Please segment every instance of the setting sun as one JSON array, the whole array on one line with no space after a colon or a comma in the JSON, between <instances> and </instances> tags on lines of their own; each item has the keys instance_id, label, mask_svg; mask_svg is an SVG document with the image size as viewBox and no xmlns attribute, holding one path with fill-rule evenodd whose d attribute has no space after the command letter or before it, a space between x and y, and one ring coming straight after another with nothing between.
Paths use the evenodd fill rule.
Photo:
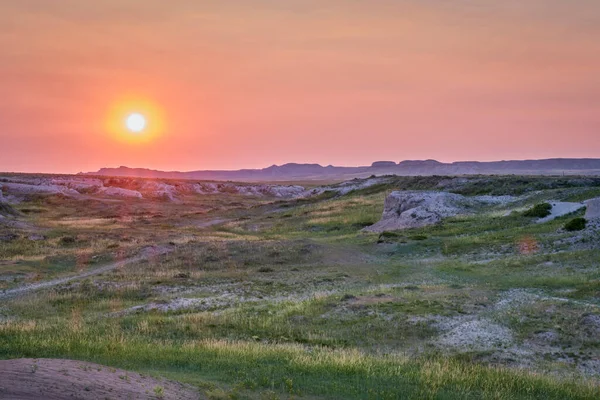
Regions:
<instances>
[{"instance_id":1,"label":"setting sun","mask_svg":"<svg viewBox=\"0 0 600 400\"><path fill-rule=\"evenodd\" d=\"M112 101L104 118L104 129L114 140L135 145L155 142L159 137L163 135L166 129L165 123L166 117L163 109L157 102L149 100L148 97L138 96L126 96Z\"/></svg>"},{"instance_id":2,"label":"setting sun","mask_svg":"<svg viewBox=\"0 0 600 400\"><path fill-rule=\"evenodd\" d=\"M142 132L146 127L146 123L147 125L146 119L142 114L138 113L131 113L127 118L125 122L127 127L131 132L136 133Z\"/></svg>"}]
</instances>

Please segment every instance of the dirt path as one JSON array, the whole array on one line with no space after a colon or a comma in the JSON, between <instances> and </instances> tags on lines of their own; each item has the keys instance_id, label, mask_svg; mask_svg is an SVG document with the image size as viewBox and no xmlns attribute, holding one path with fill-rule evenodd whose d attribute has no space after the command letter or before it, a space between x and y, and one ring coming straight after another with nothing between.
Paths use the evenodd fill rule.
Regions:
<instances>
[{"instance_id":1,"label":"dirt path","mask_svg":"<svg viewBox=\"0 0 600 400\"><path fill-rule=\"evenodd\" d=\"M171 248L160 246L151 246L143 249L139 255L108 264L101 267L85 271L79 274L55 279L33 284L28 284L17 288L5 290L0 293L0 300L14 297L38 290L60 285L71 281L85 278L97 275L114 270L128 264L157 256L169 253Z\"/></svg>"},{"instance_id":2,"label":"dirt path","mask_svg":"<svg viewBox=\"0 0 600 400\"><path fill-rule=\"evenodd\" d=\"M90 400L119 399L165 399L182 400L203 399L195 388L180 383L141 375L137 373L108 367L91 363L71 360L49 359L17 359L13 360L0 360L0 399L24 400L45 399L49 400L70 399Z\"/></svg>"}]
</instances>

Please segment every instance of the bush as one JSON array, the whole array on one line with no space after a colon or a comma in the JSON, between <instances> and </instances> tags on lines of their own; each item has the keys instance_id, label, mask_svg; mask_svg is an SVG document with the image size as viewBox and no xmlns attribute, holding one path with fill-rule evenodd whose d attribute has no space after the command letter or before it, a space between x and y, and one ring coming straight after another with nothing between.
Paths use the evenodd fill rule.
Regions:
<instances>
[{"instance_id":1,"label":"bush","mask_svg":"<svg viewBox=\"0 0 600 400\"><path fill-rule=\"evenodd\" d=\"M565 224L564 228L568 231L579 231L585 229L587 221L585 218L578 217L571 220Z\"/></svg>"},{"instance_id":2,"label":"bush","mask_svg":"<svg viewBox=\"0 0 600 400\"><path fill-rule=\"evenodd\" d=\"M59 242L61 246L68 246L72 245L76 243L76 238L72 236L65 236L61 238Z\"/></svg>"},{"instance_id":3,"label":"bush","mask_svg":"<svg viewBox=\"0 0 600 400\"><path fill-rule=\"evenodd\" d=\"M410 236L411 241L412 240L419 241L425 240L429 237L425 235L412 235L414 236Z\"/></svg>"},{"instance_id":4,"label":"bush","mask_svg":"<svg viewBox=\"0 0 600 400\"><path fill-rule=\"evenodd\" d=\"M541 203L536 205L532 208L524 213L524 216L529 217L543 218L549 216L551 213L552 205L548 203Z\"/></svg>"},{"instance_id":5,"label":"bush","mask_svg":"<svg viewBox=\"0 0 600 400\"><path fill-rule=\"evenodd\" d=\"M403 236L395 232L385 231L381 233L380 232L379 239L390 238L397 238Z\"/></svg>"},{"instance_id":6,"label":"bush","mask_svg":"<svg viewBox=\"0 0 600 400\"><path fill-rule=\"evenodd\" d=\"M402 238L403 238L403 236L395 232L385 231L381 233L380 234L377 242L378 244L385 243L392 243Z\"/></svg>"}]
</instances>

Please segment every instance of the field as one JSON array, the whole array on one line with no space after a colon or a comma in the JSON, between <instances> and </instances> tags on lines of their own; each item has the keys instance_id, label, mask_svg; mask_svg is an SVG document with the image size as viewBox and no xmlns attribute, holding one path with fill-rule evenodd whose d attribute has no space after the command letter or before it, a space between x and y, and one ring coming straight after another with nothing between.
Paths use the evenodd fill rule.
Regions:
<instances>
[{"instance_id":1,"label":"field","mask_svg":"<svg viewBox=\"0 0 600 400\"><path fill-rule=\"evenodd\" d=\"M562 228L571 219L585 215L583 210L542 223L524 213L535 205L549 200L577 202L600 196L600 180L554 177L492 177L474 180L445 177L400 177L340 195L327 191L315 196L285 200L236 194L188 195L176 202L141 199L75 199L64 196L35 196L12 206L19 215L0 226L0 359L45 358L86 361L192 385L203 399L480 399L600 399L600 231L594 224L579 232ZM473 213L448 218L438 225L380 234L362 230L380 220L386 196L393 190L442 190L468 195L513 196L513 201L484 207ZM158 388L149 398L165 397Z\"/></svg>"}]
</instances>

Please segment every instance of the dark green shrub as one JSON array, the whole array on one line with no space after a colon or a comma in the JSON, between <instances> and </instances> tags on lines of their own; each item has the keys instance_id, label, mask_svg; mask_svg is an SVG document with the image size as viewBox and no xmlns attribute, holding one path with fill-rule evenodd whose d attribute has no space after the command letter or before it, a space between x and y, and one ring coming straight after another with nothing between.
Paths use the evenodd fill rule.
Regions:
<instances>
[{"instance_id":1,"label":"dark green shrub","mask_svg":"<svg viewBox=\"0 0 600 400\"><path fill-rule=\"evenodd\" d=\"M409 237L411 240L420 241L425 240L429 237L425 235L414 235Z\"/></svg>"},{"instance_id":2,"label":"dark green shrub","mask_svg":"<svg viewBox=\"0 0 600 400\"><path fill-rule=\"evenodd\" d=\"M529 217L543 218L549 216L551 213L552 205L548 203L541 203L536 205L532 208L524 213L524 216Z\"/></svg>"},{"instance_id":3,"label":"dark green shrub","mask_svg":"<svg viewBox=\"0 0 600 400\"><path fill-rule=\"evenodd\" d=\"M395 238L403 236L395 232L385 231L381 233L380 233L379 237L380 239L385 238Z\"/></svg>"},{"instance_id":4,"label":"dark green shrub","mask_svg":"<svg viewBox=\"0 0 600 400\"><path fill-rule=\"evenodd\" d=\"M61 246L68 246L72 245L76 243L76 238L72 236L65 236L61 238L59 242Z\"/></svg>"},{"instance_id":5,"label":"dark green shrub","mask_svg":"<svg viewBox=\"0 0 600 400\"><path fill-rule=\"evenodd\" d=\"M377 243L381 244L382 243L392 243L398 241L398 240L403 238L404 237L400 234L395 232L385 231L379 235Z\"/></svg>"},{"instance_id":6,"label":"dark green shrub","mask_svg":"<svg viewBox=\"0 0 600 400\"><path fill-rule=\"evenodd\" d=\"M585 229L587 221L585 218L579 217L571 220L565 224L564 228L568 231L579 231Z\"/></svg>"}]
</instances>

